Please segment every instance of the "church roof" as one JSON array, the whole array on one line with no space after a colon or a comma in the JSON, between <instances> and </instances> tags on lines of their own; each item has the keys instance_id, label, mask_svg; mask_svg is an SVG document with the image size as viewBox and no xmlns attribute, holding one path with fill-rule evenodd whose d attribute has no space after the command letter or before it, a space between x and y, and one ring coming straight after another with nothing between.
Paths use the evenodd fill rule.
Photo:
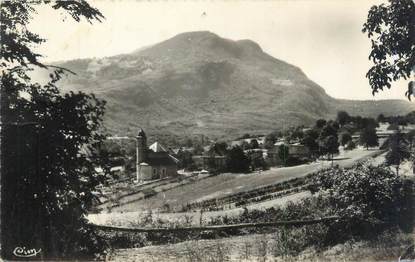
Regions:
<instances>
[{"instance_id":1,"label":"church roof","mask_svg":"<svg viewBox=\"0 0 415 262\"><path fill-rule=\"evenodd\" d=\"M149 148L150 149L154 152L167 152L167 151L160 143L156 142L152 144Z\"/></svg>"}]
</instances>

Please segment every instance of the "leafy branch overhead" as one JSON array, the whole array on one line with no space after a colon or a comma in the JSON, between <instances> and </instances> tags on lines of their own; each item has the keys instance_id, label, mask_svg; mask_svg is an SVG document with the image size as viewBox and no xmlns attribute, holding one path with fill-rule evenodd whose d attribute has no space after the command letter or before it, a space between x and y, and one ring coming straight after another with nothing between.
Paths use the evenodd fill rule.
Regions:
<instances>
[{"instance_id":1,"label":"leafy branch overhead","mask_svg":"<svg viewBox=\"0 0 415 262\"><path fill-rule=\"evenodd\" d=\"M0 5L1 9L1 21L0 25L1 39L1 63L2 67L9 67L13 64L18 64L25 67L31 64L42 67L47 67L39 61L41 55L33 51L33 46L41 44L46 41L41 36L28 30L27 26L36 12L36 7L42 5L49 5L56 10L62 10L68 13L75 21L79 22L83 16L91 24L94 20L101 21L105 18L99 10L90 6L85 0L67 1L51 1L47 0L27 1L9 0L11 1L2 1Z\"/></svg>"},{"instance_id":2,"label":"leafy branch overhead","mask_svg":"<svg viewBox=\"0 0 415 262\"><path fill-rule=\"evenodd\" d=\"M366 23L363 26L363 33L367 34L371 41L371 51L368 58L375 64L369 70L366 75L369 80L373 95L374 94L387 88L391 88L391 83L400 79L409 80L415 69L415 2L412 0L389 0L387 4L374 5L369 11ZM408 82L408 89L405 95L410 99L414 94L414 88L415 82L412 80Z\"/></svg>"}]
</instances>

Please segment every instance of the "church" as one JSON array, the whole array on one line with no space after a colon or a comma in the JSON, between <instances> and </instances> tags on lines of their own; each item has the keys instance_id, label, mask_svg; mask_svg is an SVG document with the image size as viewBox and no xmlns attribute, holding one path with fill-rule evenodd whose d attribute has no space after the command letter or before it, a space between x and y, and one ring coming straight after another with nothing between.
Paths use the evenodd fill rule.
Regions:
<instances>
[{"instance_id":1,"label":"church","mask_svg":"<svg viewBox=\"0 0 415 262\"><path fill-rule=\"evenodd\" d=\"M146 135L142 129L139 129L136 139L136 155L137 153L136 163L137 181L139 182L169 177L173 177L177 175L177 167L178 161L176 158L169 154L167 150L161 145L157 142L153 143L150 147L147 147L147 140Z\"/></svg>"}]
</instances>

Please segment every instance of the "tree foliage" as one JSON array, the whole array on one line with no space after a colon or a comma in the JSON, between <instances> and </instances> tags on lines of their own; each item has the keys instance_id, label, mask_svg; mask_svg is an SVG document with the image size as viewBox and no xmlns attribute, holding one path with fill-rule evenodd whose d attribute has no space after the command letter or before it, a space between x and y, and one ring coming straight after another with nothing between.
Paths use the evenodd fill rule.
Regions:
<instances>
[{"instance_id":1,"label":"tree foliage","mask_svg":"<svg viewBox=\"0 0 415 262\"><path fill-rule=\"evenodd\" d=\"M265 138L264 144L264 148L268 149L272 149L274 146L274 145L278 139L278 137L275 133L272 133L268 134Z\"/></svg>"},{"instance_id":2,"label":"tree foliage","mask_svg":"<svg viewBox=\"0 0 415 262\"><path fill-rule=\"evenodd\" d=\"M250 143L250 145L252 149L256 149L259 148L259 144L257 139L252 139Z\"/></svg>"},{"instance_id":3,"label":"tree foliage","mask_svg":"<svg viewBox=\"0 0 415 262\"><path fill-rule=\"evenodd\" d=\"M396 169L396 172L399 173L399 169L402 162L410 158L410 152L408 147L408 143L403 133L401 133L399 129L395 131L395 132L390 138L389 136L388 151L385 157L385 161L387 165L394 165Z\"/></svg>"},{"instance_id":4,"label":"tree foliage","mask_svg":"<svg viewBox=\"0 0 415 262\"><path fill-rule=\"evenodd\" d=\"M102 19L103 15L85 1L10 1L1 2L1 21L0 25L1 43L1 111L2 193L1 197L2 211L2 257L8 259L16 259L12 255L12 250L19 245L42 250L42 258L82 257L101 251L103 245L88 226L84 216L95 200L93 192L97 185L104 182L104 177L95 171L95 167L100 166L103 160L98 154L98 148L104 138L101 132L105 103L94 96L83 92L62 94L57 85L62 76L67 70L45 65L40 61L41 55L33 51L33 47L46 41L38 35L28 30L27 26L30 22L38 5L47 5L54 9L70 15L76 22L84 18L89 22ZM50 70L50 81L44 85L32 81L28 73L37 67Z\"/></svg>"},{"instance_id":5,"label":"tree foliage","mask_svg":"<svg viewBox=\"0 0 415 262\"><path fill-rule=\"evenodd\" d=\"M299 126L299 127L292 128L289 130L288 131L287 139L291 142L301 140L304 136L303 127Z\"/></svg>"},{"instance_id":6,"label":"tree foliage","mask_svg":"<svg viewBox=\"0 0 415 262\"><path fill-rule=\"evenodd\" d=\"M238 146L233 146L227 153L227 157L226 162L228 171L231 172L236 173L240 173L240 172L244 173L249 171L249 168L250 162L248 158L245 154L242 148Z\"/></svg>"},{"instance_id":7,"label":"tree foliage","mask_svg":"<svg viewBox=\"0 0 415 262\"><path fill-rule=\"evenodd\" d=\"M283 144L279 146L278 151L278 155L281 160L285 166L287 163L287 161L289 157L289 147Z\"/></svg>"},{"instance_id":8,"label":"tree foliage","mask_svg":"<svg viewBox=\"0 0 415 262\"><path fill-rule=\"evenodd\" d=\"M410 130L406 135L407 141L409 145L409 150L412 151L414 143L415 137L415 130Z\"/></svg>"},{"instance_id":9,"label":"tree foliage","mask_svg":"<svg viewBox=\"0 0 415 262\"><path fill-rule=\"evenodd\" d=\"M412 0L389 0L387 4L383 4L372 6L368 13L367 21L364 23L362 31L367 34L371 41L371 51L368 58L375 64L369 70L366 75L369 80L373 95L374 94L385 88L390 88L392 82L401 79L407 80L410 76L414 69L415 63L415 2ZM409 81L406 96L410 99L414 92L414 81Z\"/></svg>"},{"instance_id":10,"label":"tree foliage","mask_svg":"<svg viewBox=\"0 0 415 262\"><path fill-rule=\"evenodd\" d=\"M336 121L340 124L338 125L343 126L349 122L350 122L351 118L349 114L345 111L339 111L337 114L337 116Z\"/></svg>"},{"instance_id":11,"label":"tree foliage","mask_svg":"<svg viewBox=\"0 0 415 262\"><path fill-rule=\"evenodd\" d=\"M377 122L380 123L381 123L385 122L386 118L385 118L384 114L379 114L377 118Z\"/></svg>"},{"instance_id":12,"label":"tree foliage","mask_svg":"<svg viewBox=\"0 0 415 262\"><path fill-rule=\"evenodd\" d=\"M326 124L322 129L319 135L318 141L321 155L328 155L332 160L334 155L339 153L338 131L338 127L336 123L336 122L329 121Z\"/></svg>"},{"instance_id":13,"label":"tree foliage","mask_svg":"<svg viewBox=\"0 0 415 262\"><path fill-rule=\"evenodd\" d=\"M208 154L213 155L219 155L224 156L226 155L228 150L228 146L226 142L217 142L213 144L208 151Z\"/></svg>"},{"instance_id":14,"label":"tree foliage","mask_svg":"<svg viewBox=\"0 0 415 262\"><path fill-rule=\"evenodd\" d=\"M348 143L352 141L352 137L350 133L346 131L347 132L342 132L340 135L340 143L342 146L346 146Z\"/></svg>"},{"instance_id":15,"label":"tree foliage","mask_svg":"<svg viewBox=\"0 0 415 262\"><path fill-rule=\"evenodd\" d=\"M319 135L318 131L314 129L310 129L304 133L304 136L301 142L304 146L306 146L314 157L318 157L319 155L319 145L317 140L318 140Z\"/></svg>"},{"instance_id":16,"label":"tree foliage","mask_svg":"<svg viewBox=\"0 0 415 262\"><path fill-rule=\"evenodd\" d=\"M377 121L373 118L367 118L358 116L353 118L355 120L353 120L355 124L357 130L361 130L367 128L372 128L374 129L379 126L378 125Z\"/></svg>"},{"instance_id":17,"label":"tree foliage","mask_svg":"<svg viewBox=\"0 0 415 262\"><path fill-rule=\"evenodd\" d=\"M386 116L383 117L384 122L386 122L390 124L393 124L405 126L409 124L415 124L415 111L413 111L405 115Z\"/></svg>"},{"instance_id":18,"label":"tree foliage","mask_svg":"<svg viewBox=\"0 0 415 262\"><path fill-rule=\"evenodd\" d=\"M95 20L101 21L104 17L98 9L91 7L85 0L71 1L52 1L48 0L40 1L26 1L10 0L1 2L1 39L2 53L1 51L2 66L11 69L15 63L19 67L26 67L32 65L39 66L45 68L46 66L38 60L42 56L30 49L35 45L45 42L39 35L28 30L27 26L35 14L36 6L41 5L49 5L51 8L68 13L77 22L84 18L91 23Z\"/></svg>"},{"instance_id":19,"label":"tree foliage","mask_svg":"<svg viewBox=\"0 0 415 262\"><path fill-rule=\"evenodd\" d=\"M337 237L341 238L343 234L351 234L357 236L362 236L367 235L372 236L378 232L398 225L405 229L412 229L414 214L411 201L411 189L413 182L405 181L385 167L365 164L359 164L349 169L333 168L318 173L312 180L310 188L312 192L318 192L321 197L327 198L327 202L331 205L330 209L334 210L335 214L342 218L337 225L333 225L332 230L337 230Z\"/></svg>"},{"instance_id":20,"label":"tree foliage","mask_svg":"<svg viewBox=\"0 0 415 262\"><path fill-rule=\"evenodd\" d=\"M176 155L176 156L179 161L178 165L180 169L181 168L185 168L184 169L192 167L194 164L193 157L192 159L193 154L189 151L183 150L180 149Z\"/></svg>"},{"instance_id":21,"label":"tree foliage","mask_svg":"<svg viewBox=\"0 0 415 262\"><path fill-rule=\"evenodd\" d=\"M378 141L378 137L376 133L376 129L370 126L369 126L360 131L359 142L360 144L368 149L370 147L374 147L379 145Z\"/></svg>"},{"instance_id":22,"label":"tree foliage","mask_svg":"<svg viewBox=\"0 0 415 262\"><path fill-rule=\"evenodd\" d=\"M316 122L315 126L317 129L321 129L322 128L326 125L327 121L324 119L318 119Z\"/></svg>"}]
</instances>

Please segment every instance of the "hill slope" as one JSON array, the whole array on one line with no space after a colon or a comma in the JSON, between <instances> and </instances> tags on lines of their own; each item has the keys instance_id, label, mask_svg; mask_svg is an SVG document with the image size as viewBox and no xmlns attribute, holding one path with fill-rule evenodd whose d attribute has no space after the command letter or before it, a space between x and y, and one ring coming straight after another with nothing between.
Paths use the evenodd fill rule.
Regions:
<instances>
[{"instance_id":1,"label":"hill slope","mask_svg":"<svg viewBox=\"0 0 415 262\"><path fill-rule=\"evenodd\" d=\"M403 100L365 101L338 100L328 96L322 88L310 80L299 68L277 59L263 52L259 45L249 40L234 41L222 38L210 32L191 32L181 34L153 46L127 54L99 59L86 59L63 62L58 65L74 70L78 75L65 80L67 89L91 92L108 101L106 124L111 131L122 135L133 134L139 126L154 134L174 134L182 136L204 134L210 137L228 137L248 133L265 133L277 128L282 128L302 124L309 125L319 118L333 117L338 110L345 110L352 114L376 116L380 113L391 114L403 114L415 109L414 105Z\"/></svg>"}]
</instances>

